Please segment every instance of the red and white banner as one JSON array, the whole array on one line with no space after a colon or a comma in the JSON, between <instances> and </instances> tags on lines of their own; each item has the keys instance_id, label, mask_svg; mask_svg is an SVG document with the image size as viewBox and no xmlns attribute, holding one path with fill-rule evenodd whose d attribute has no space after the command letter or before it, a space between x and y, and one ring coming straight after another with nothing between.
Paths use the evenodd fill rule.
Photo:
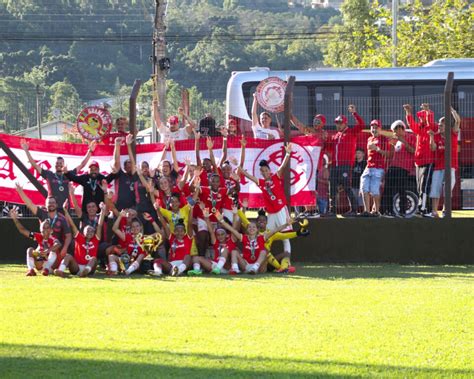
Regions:
<instances>
[{"instance_id":1,"label":"red and white banner","mask_svg":"<svg viewBox=\"0 0 474 379\"><path fill-rule=\"evenodd\" d=\"M290 161L291 179L291 205L315 205L315 200L314 194L316 181L316 173L321 147L319 141L312 137L303 136L292 138L293 147ZM56 157L64 157L66 167L70 170L79 165L86 153L89 145L47 141L35 139L26 139L29 143L31 154L41 168L54 171ZM15 190L15 182L19 182L23 186L26 193L34 203L40 205L44 204L44 199L41 195L3 150L0 150L0 200L15 203L23 203ZM285 155L282 140L264 140L248 139L246 147L244 169L258 178L261 177L258 163L262 159L266 159L269 163L272 172L276 172ZM136 145L137 162L147 161L152 169L156 168L162 158L163 150L163 143ZM37 179L47 188L44 180L31 166L19 143L22 138L4 134L0 134L0 138L24 164ZM254 208L264 206L260 189L253 183L244 178L241 183L240 199L248 198L250 207ZM99 163L101 172L105 174L110 173L113 162L113 146L100 145L95 148L92 159ZM176 141L177 158L180 163L188 157L195 162L194 140ZM233 157L240 160L240 141L236 138L228 138L228 159ZM222 138L215 138L213 151L217 161L222 154ZM205 140L201 140L200 149L201 160L209 156ZM121 162L128 158L125 145L121 149ZM171 155L169 151L166 159L171 160ZM80 196L80 186L75 193ZM184 163L179 164L184 168Z\"/></svg>"}]
</instances>

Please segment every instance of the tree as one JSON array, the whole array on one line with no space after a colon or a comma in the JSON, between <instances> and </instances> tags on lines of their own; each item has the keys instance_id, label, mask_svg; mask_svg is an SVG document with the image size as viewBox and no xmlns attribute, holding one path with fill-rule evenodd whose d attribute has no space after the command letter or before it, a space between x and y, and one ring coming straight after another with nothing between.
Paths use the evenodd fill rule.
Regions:
<instances>
[{"instance_id":1,"label":"tree","mask_svg":"<svg viewBox=\"0 0 474 379\"><path fill-rule=\"evenodd\" d=\"M66 79L64 81L55 83L50 87L51 97L51 105L50 112L48 116L50 120L54 118L52 113L54 109L59 109L61 113L61 119L73 122L75 121L77 116L81 109L81 104L78 93L73 85Z\"/></svg>"}]
</instances>

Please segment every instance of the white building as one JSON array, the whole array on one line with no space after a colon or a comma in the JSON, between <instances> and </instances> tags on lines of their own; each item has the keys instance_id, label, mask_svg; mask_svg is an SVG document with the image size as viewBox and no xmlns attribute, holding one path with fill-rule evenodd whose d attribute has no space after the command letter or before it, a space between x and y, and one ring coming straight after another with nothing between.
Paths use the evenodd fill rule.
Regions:
<instances>
[{"instance_id":1,"label":"white building","mask_svg":"<svg viewBox=\"0 0 474 379\"><path fill-rule=\"evenodd\" d=\"M41 129L42 139L52 141L57 141L62 140L65 131L71 131L73 124L67 121L55 120L41 124ZM12 132L12 136L13 135L29 138L39 138L38 125L30 128L19 131Z\"/></svg>"}]
</instances>

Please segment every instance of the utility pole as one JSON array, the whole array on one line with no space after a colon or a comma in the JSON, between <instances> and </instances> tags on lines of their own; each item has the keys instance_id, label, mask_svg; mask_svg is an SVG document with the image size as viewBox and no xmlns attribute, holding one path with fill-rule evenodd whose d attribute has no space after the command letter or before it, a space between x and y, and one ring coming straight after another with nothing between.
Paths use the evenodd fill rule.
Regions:
<instances>
[{"instance_id":1,"label":"utility pole","mask_svg":"<svg viewBox=\"0 0 474 379\"><path fill-rule=\"evenodd\" d=\"M170 61L166 54L166 42L165 37L166 27L165 23L166 19L167 4L167 0L155 0L155 15L154 22L153 45L153 49L154 49L152 58L153 64L154 96L152 96L158 100L159 108L159 117L162 123L165 123L166 111L166 77L170 67ZM156 125L152 119L152 142L157 142L157 134Z\"/></svg>"},{"instance_id":2,"label":"utility pole","mask_svg":"<svg viewBox=\"0 0 474 379\"><path fill-rule=\"evenodd\" d=\"M392 67L397 67L397 50L398 42L397 35L398 13L398 5L399 7L398 1L400 0L392 0L392 54Z\"/></svg>"},{"instance_id":3,"label":"utility pole","mask_svg":"<svg viewBox=\"0 0 474 379\"><path fill-rule=\"evenodd\" d=\"M41 89L39 85L36 85L36 105L37 119L38 133L39 139L42 139L41 124L41 111L40 96L42 96L44 92Z\"/></svg>"}]
</instances>

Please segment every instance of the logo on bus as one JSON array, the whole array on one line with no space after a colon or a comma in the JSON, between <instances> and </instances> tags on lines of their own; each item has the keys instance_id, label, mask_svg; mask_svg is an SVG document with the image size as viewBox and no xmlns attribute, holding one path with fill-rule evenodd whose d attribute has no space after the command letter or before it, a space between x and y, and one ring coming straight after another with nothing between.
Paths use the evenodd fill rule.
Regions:
<instances>
[{"instance_id":1,"label":"logo on bus","mask_svg":"<svg viewBox=\"0 0 474 379\"><path fill-rule=\"evenodd\" d=\"M288 167L290 168L291 176L290 183L292 188L291 190L292 194L296 194L308 187L308 185L312 179L314 171L312 156L306 149L306 148L295 143L292 143L292 150ZM282 162L285 156L286 152L283 145L280 143L275 143L262 150L254 162L253 169L253 175L258 178L262 178L259 165L260 160L264 159L268 162L271 173L276 173Z\"/></svg>"},{"instance_id":2,"label":"logo on bus","mask_svg":"<svg viewBox=\"0 0 474 379\"><path fill-rule=\"evenodd\" d=\"M77 128L79 132L85 139L92 140L100 140L110 133L112 125L112 118L108 110L101 107L91 106L83 109L80 113L77 118Z\"/></svg>"}]
</instances>

